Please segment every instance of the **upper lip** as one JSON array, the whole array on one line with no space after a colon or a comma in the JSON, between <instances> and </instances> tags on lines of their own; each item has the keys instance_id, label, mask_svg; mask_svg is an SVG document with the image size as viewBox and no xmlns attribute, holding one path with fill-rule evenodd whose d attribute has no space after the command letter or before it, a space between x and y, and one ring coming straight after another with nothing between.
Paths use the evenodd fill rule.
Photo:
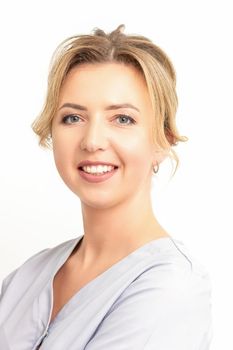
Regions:
<instances>
[{"instance_id":1,"label":"upper lip","mask_svg":"<svg viewBox=\"0 0 233 350\"><path fill-rule=\"evenodd\" d=\"M78 168L85 166L90 166L95 165L93 166L102 165L106 165L115 167L119 167L118 166L112 163L101 161L97 161L83 160L85 161L81 161L78 165Z\"/></svg>"}]
</instances>

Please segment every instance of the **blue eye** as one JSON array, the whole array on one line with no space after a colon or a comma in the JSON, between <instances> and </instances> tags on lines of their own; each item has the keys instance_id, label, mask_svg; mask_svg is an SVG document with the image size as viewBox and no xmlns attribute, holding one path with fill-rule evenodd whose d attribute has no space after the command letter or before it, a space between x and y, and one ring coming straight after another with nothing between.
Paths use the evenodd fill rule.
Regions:
<instances>
[{"instance_id":1,"label":"blue eye","mask_svg":"<svg viewBox=\"0 0 233 350\"><path fill-rule=\"evenodd\" d=\"M116 119L120 119L119 118L124 121L128 121L127 120L131 122L129 123L124 123L126 122L122 123L119 124L126 125L135 124L135 120L131 117L127 115L123 114L119 115L118 115Z\"/></svg>"},{"instance_id":2,"label":"blue eye","mask_svg":"<svg viewBox=\"0 0 233 350\"><path fill-rule=\"evenodd\" d=\"M126 125L135 124L136 123L134 119L133 118L129 116L124 114L121 114L119 115L115 118L124 122L122 122L118 123L122 125ZM73 114L69 115L66 115L66 116L62 118L62 123L65 124L73 124L80 121L81 118L77 115Z\"/></svg>"},{"instance_id":3,"label":"blue eye","mask_svg":"<svg viewBox=\"0 0 233 350\"><path fill-rule=\"evenodd\" d=\"M72 120L71 122L67 122L68 119L73 120L73 122L77 121L77 117L79 119L81 118L77 115L69 115L65 116L62 120L62 123L67 124L72 124ZM76 117L76 121L75 119Z\"/></svg>"}]
</instances>

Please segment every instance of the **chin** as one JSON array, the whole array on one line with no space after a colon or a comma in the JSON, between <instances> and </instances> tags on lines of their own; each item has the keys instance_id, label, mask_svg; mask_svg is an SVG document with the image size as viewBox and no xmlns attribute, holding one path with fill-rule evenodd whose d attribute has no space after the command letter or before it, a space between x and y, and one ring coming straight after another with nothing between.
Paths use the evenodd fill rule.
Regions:
<instances>
[{"instance_id":1,"label":"chin","mask_svg":"<svg viewBox=\"0 0 233 350\"><path fill-rule=\"evenodd\" d=\"M118 205L120 201L115 198L115 200L110 200L108 195L105 199L102 195L100 199L94 198L87 198L87 195L86 198L79 196L82 206L86 207L85 206L98 210L110 209L111 208Z\"/></svg>"}]
</instances>

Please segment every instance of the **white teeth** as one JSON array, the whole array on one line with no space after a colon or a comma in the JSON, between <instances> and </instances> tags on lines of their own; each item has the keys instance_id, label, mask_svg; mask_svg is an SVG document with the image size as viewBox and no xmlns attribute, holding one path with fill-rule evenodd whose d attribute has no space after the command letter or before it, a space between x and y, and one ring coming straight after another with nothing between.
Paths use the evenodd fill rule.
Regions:
<instances>
[{"instance_id":1,"label":"white teeth","mask_svg":"<svg viewBox=\"0 0 233 350\"><path fill-rule=\"evenodd\" d=\"M97 166L83 166L82 168L85 172L90 173L92 174L103 173L110 171L115 167L111 166L103 165L99 165Z\"/></svg>"}]
</instances>

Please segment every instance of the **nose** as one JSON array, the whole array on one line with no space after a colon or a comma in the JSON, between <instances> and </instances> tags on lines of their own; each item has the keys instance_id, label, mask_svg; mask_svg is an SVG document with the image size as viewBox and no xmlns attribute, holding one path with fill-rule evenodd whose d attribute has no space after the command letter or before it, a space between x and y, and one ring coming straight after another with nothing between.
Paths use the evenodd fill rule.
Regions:
<instances>
[{"instance_id":1,"label":"nose","mask_svg":"<svg viewBox=\"0 0 233 350\"><path fill-rule=\"evenodd\" d=\"M89 152L94 152L100 149L100 150L104 150L107 148L108 144L107 132L103 124L98 118L95 120L89 121L88 125L84 128L83 138L82 138L80 146L81 150L85 150Z\"/></svg>"}]
</instances>

